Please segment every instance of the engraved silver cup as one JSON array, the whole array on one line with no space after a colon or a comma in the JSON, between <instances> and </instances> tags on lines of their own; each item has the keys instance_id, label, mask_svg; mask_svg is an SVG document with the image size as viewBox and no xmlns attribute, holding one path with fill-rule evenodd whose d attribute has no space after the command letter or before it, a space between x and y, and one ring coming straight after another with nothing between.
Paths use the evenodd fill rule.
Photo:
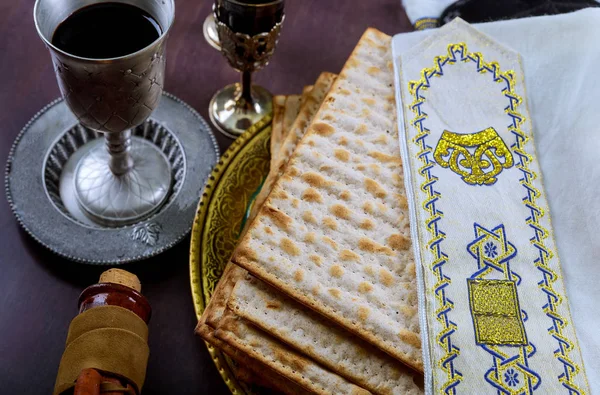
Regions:
<instances>
[{"instance_id":1,"label":"engraved silver cup","mask_svg":"<svg viewBox=\"0 0 600 395\"><path fill-rule=\"evenodd\" d=\"M161 36L150 45L132 54L110 59L94 59L78 57L63 51L52 44L52 36L57 26L71 14L82 7L108 1L104 0L36 0L34 11L35 24L39 35L49 49L61 92L66 102L81 124L89 128L104 133L106 145L98 145L82 158L77 167L74 188L79 205L92 220L107 226L122 226L140 221L158 210L168 197L172 179L171 169L167 159L158 147L144 139L131 136L131 129L143 123L157 106L162 93L164 79L166 38L174 19L174 0L107 0L133 5L144 10L154 17L161 27Z\"/></svg>"},{"instance_id":2,"label":"engraved silver cup","mask_svg":"<svg viewBox=\"0 0 600 395\"><path fill-rule=\"evenodd\" d=\"M251 79L252 73L265 67L274 53L284 19L284 0L217 0L214 9L214 18L221 51L231 66L242 74L241 83L231 84L216 92L209 105L209 114L214 126L223 134L234 138L240 135L248 128L272 112L272 94L259 85L253 85Z\"/></svg>"}]
</instances>

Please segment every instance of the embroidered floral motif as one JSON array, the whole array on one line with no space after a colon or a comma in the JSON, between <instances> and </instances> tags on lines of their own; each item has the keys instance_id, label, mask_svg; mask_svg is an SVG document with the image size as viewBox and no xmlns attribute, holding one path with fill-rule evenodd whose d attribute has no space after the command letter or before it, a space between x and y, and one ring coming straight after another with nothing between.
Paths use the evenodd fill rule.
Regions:
<instances>
[{"instance_id":1,"label":"embroidered floral motif","mask_svg":"<svg viewBox=\"0 0 600 395\"><path fill-rule=\"evenodd\" d=\"M516 385L519 384L518 376L518 373L513 369L506 369L508 370L504 373L504 377L505 383L512 387L518 386Z\"/></svg>"},{"instance_id":2,"label":"embroidered floral motif","mask_svg":"<svg viewBox=\"0 0 600 395\"><path fill-rule=\"evenodd\" d=\"M497 251L497 247L491 242L489 242L485 244L484 251L487 257L491 258L495 258L498 254Z\"/></svg>"}]
</instances>

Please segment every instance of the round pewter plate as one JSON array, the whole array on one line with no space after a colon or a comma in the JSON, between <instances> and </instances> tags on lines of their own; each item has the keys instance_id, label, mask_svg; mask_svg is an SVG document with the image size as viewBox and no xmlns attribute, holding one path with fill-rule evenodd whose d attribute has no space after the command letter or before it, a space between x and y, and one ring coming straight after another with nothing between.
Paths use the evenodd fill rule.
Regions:
<instances>
[{"instance_id":1,"label":"round pewter plate","mask_svg":"<svg viewBox=\"0 0 600 395\"><path fill-rule=\"evenodd\" d=\"M192 295L196 316L199 321L207 305L237 243L238 238L249 209L258 189L269 171L270 154L269 149L271 130L270 123L271 117L267 116L236 139L215 167L207 183L199 203L191 234L190 255L190 278ZM237 365L220 351L207 343L208 350L225 383L233 394L255 394L256 390L236 379L234 372Z\"/></svg>"},{"instance_id":2,"label":"round pewter plate","mask_svg":"<svg viewBox=\"0 0 600 395\"><path fill-rule=\"evenodd\" d=\"M115 228L104 227L92 222L79 212L73 197L69 198L74 164L81 153L100 142L98 133L81 127L62 99L55 100L35 115L17 137L10 152L6 168L6 194L14 215L26 231L37 241L59 255L78 262L93 264L121 264L144 259L156 255L176 245L191 229L197 203L203 187L212 169L219 159L219 149L215 138L208 125L198 113L181 100L167 93L163 93L160 103L148 121L133 130L134 135L152 142L165 154L171 164L174 182L171 194L162 208L150 217L132 225Z\"/></svg>"}]
</instances>

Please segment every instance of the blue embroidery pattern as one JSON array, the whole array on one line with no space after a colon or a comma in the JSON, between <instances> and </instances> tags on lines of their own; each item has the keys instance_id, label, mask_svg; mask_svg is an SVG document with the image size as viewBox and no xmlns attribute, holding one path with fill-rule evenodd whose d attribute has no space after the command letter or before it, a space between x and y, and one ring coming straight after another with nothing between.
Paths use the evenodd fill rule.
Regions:
<instances>
[{"instance_id":1,"label":"blue embroidery pattern","mask_svg":"<svg viewBox=\"0 0 600 395\"><path fill-rule=\"evenodd\" d=\"M508 368L504 374L505 381L510 387L514 387L518 385L519 383L518 374L514 369L510 368L509 370Z\"/></svg>"},{"instance_id":2,"label":"blue embroidery pattern","mask_svg":"<svg viewBox=\"0 0 600 395\"><path fill-rule=\"evenodd\" d=\"M496 389L498 394L515 395L526 395L531 394L541 385L541 377L529 367L529 359L535 355L536 349L533 343L528 342L524 345L517 346L494 344L480 344L478 345L493 357L493 365L484 375L485 380ZM501 224L490 230L474 222L475 239L467 245L467 251L477 262L477 270L469 279L486 279L515 281L517 288L521 282L521 277L511 267L511 261L517 254L517 249L512 243L508 242L504 226ZM486 250L491 250L490 244L497 248L494 256L487 255ZM520 310L523 322L527 322L527 314L524 310Z\"/></svg>"},{"instance_id":3,"label":"blue embroidery pattern","mask_svg":"<svg viewBox=\"0 0 600 395\"><path fill-rule=\"evenodd\" d=\"M491 242L487 242L489 243L486 243L484 248L486 256L490 258L494 258L498 255L497 251L497 247Z\"/></svg>"}]
</instances>

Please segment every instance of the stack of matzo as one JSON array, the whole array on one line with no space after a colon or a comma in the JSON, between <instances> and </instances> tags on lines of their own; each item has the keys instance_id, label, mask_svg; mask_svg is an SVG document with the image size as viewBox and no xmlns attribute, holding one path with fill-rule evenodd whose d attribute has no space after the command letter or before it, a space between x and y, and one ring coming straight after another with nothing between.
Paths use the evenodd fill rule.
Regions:
<instances>
[{"instance_id":1,"label":"stack of matzo","mask_svg":"<svg viewBox=\"0 0 600 395\"><path fill-rule=\"evenodd\" d=\"M255 217L235 253L229 265L198 327L204 338L244 364L250 361L270 378L274 386L290 394L305 390L317 393L382 393L417 394L423 392L415 382L421 378L414 371L422 369L414 265L410 247L408 216L397 137L389 37L370 28L363 36L336 81L334 75L323 73L303 101L300 112L286 138L284 128L273 134L271 172L255 205ZM275 126L282 122L283 112L276 113Z\"/></svg>"}]
</instances>

